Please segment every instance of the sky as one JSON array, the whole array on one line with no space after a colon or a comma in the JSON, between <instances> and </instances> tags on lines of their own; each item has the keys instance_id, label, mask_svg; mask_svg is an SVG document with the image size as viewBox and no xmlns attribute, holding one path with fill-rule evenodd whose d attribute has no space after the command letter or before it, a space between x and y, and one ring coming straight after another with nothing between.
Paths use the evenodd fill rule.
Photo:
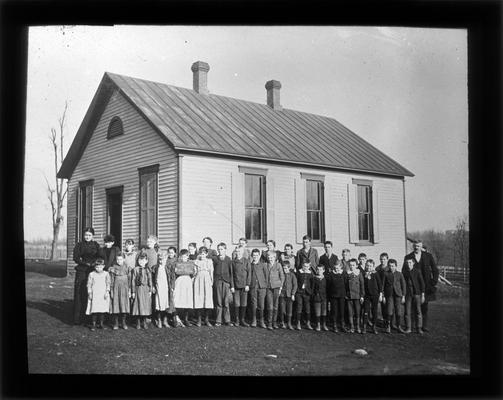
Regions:
<instances>
[{"instance_id":1,"label":"sky","mask_svg":"<svg viewBox=\"0 0 503 400\"><path fill-rule=\"evenodd\" d=\"M49 138L51 127L57 128L66 100L69 104L65 127L65 154L70 145L105 72L111 72L192 89L191 63L199 60L209 62L208 87L211 93L262 103L266 101L265 82L272 79L281 81L281 105L286 108L333 117L415 174L406 178L407 231L453 229L459 218L468 216L468 110L467 87L467 30L393 27L314 27L306 26L272 27L221 26L46 26L29 28L24 199L24 239L49 238L52 233L51 213L44 176L54 181L54 165ZM65 237L65 225L60 236Z\"/></svg>"}]
</instances>

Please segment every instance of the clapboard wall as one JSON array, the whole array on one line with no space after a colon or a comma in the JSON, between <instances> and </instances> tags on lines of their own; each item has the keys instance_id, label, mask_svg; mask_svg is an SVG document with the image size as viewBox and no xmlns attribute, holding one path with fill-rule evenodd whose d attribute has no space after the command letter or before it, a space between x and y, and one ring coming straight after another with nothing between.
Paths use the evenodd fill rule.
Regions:
<instances>
[{"instance_id":1,"label":"clapboard wall","mask_svg":"<svg viewBox=\"0 0 503 400\"><path fill-rule=\"evenodd\" d=\"M306 190L300 173L324 176L325 188L325 219L326 239L334 242L334 250L339 255L343 248L349 248L355 257L361 252L365 252L368 256L378 262L380 252L388 252L391 258L397 258L400 269L406 249L404 203L404 184L402 179L389 178L367 175L336 172L328 170L287 166L262 162L253 162L203 156L184 155L181 170L181 241L184 246L191 241L200 242L203 236L210 235L216 243L222 241L234 245L239 237L244 235L244 215L238 210L243 209L244 180L238 168L267 168L267 228L268 238L275 240L279 249L283 249L284 243L292 243L295 249L300 248L306 229L305 196L299 195ZM377 209L378 233L377 243L365 246L350 243L349 214L349 191L354 179L371 179L377 199L374 213ZM314 243L316 247L323 253L321 243Z\"/></svg>"},{"instance_id":2,"label":"clapboard wall","mask_svg":"<svg viewBox=\"0 0 503 400\"><path fill-rule=\"evenodd\" d=\"M77 194L80 181L94 179L92 220L95 231L95 239L103 246L102 238L106 233L106 188L124 185L123 195L122 239L133 238L137 243L139 238L139 177L138 168L159 164L158 185L158 234L161 248L177 244L178 235L178 194L177 190L178 158L174 151L119 92L114 91L68 183L67 225L68 266L70 273L73 269L73 250L75 243L77 208ZM124 134L107 140L108 125L115 115L122 119Z\"/></svg>"}]
</instances>

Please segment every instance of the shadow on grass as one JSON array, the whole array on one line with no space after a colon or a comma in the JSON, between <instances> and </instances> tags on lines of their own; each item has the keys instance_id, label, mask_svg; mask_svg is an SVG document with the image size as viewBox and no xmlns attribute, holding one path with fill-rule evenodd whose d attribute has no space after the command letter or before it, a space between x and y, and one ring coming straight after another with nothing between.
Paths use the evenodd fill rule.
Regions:
<instances>
[{"instance_id":1,"label":"shadow on grass","mask_svg":"<svg viewBox=\"0 0 503 400\"><path fill-rule=\"evenodd\" d=\"M58 278L67 277L66 261L57 261L55 262L45 261L25 260L25 272L33 272L43 274L50 277Z\"/></svg>"},{"instance_id":2,"label":"shadow on grass","mask_svg":"<svg viewBox=\"0 0 503 400\"><path fill-rule=\"evenodd\" d=\"M73 300L66 299L64 300L60 300L44 299L46 300L34 301L27 301L26 306L30 308L36 309L49 315L50 316L55 318L67 325L73 325Z\"/></svg>"}]
</instances>

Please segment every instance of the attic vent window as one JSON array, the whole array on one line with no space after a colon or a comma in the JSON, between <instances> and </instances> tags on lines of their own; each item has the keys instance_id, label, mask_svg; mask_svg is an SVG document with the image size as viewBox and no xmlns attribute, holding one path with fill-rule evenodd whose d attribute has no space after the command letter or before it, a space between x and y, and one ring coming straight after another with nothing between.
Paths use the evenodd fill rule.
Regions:
<instances>
[{"instance_id":1,"label":"attic vent window","mask_svg":"<svg viewBox=\"0 0 503 400\"><path fill-rule=\"evenodd\" d=\"M122 121L119 117L115 116L111 120L108 128L107 139L110 139L114 137L119 136L123 134L123 126Z\"/></svg>"}]
</instances>

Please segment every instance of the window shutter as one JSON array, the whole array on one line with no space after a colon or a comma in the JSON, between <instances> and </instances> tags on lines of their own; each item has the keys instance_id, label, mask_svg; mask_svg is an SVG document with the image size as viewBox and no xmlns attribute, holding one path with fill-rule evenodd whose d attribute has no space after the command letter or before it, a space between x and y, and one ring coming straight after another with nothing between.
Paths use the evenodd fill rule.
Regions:
<instances>
[{"instance_id":1,"label":"window shutter","mask_svg":"<svg viewBox=\"0 0 503 400\"><path fill-rule=\"evenodd\" d=\"M379 213L379 208L378 191L375 185L372 189L372 205L373 227L373 242L375 243L379 243L380 241L380 236Z\"/></svg>"},{"instance_id":2,"label":"window shutter","mask_svg":"<svg viewBox=\"0 0 503 400\"><path fill-rule=\"evenodd\" d=\"M275 240L275 215L274 182L274 178L269 176L263 179L266 179L265 183L266 187L266 223L265 232L267 232L267 239Z\"/></svg>"},{"instance_id":3,"label":"window shutter","mask_svg":"<svg viewBox=\"0 0 503 400\"><path fill-rule=\"evenodd\" d=\"M232 240L233 244L238 244L240 238L245 236L245 208L244 193L245 189L244 174L236 171L231 173L231 189L232 215L231 222Z\"/></svg>"},{"instance_id":4,"label":"window shutter","mask_svg":"<svg viewBox=\"0 0 503 400\"><path fill-rule=\"evenodd\" d=\"M333 233L332 229L333 225L332 216L332 202L330 197L331 193L331 186L328 180L323 183L323 196L324 214L323 212L324 218L324 224L325 230L324 229L325 236L324 240L329 240L333 241Z\"/></svg>"},{"instance_id":5,"label":"window shutter","mask_svg":"<svg viewBox=\"0 0 503 400\"><path fill-rule=\"evenodd\" d=\"M80 189L78 185L75 189L74 193L76 205L75 210L75 243L79 242L80 240L80 234L81 230L79 221L80 219L81 214L80 209L80 198L79 200L80 194Z\"/></svg>"},{"instance_id":6,"label":"window shutter","mask_svg":"<svg viewBox=\"0 0 503 400\"><path fill-rule=\"evenodd\" d=\"M297 243L302 243L302 237L306 234L307 228L307 224L306 193L306 180L299 177L295 177L295 201L296 223L296 239Z\"/></svg>"},{"instance_id":7,"label":"window shutter","mask_svg":"<svg viewBox=\"0 0 503 400\"><path fill-rule=\"evenodd\" d=\"M349 226L349 243L359 243L358 218L357 192L357 185L352 184L348 184L348 204Z\"/></svg>"}]
</instances>

